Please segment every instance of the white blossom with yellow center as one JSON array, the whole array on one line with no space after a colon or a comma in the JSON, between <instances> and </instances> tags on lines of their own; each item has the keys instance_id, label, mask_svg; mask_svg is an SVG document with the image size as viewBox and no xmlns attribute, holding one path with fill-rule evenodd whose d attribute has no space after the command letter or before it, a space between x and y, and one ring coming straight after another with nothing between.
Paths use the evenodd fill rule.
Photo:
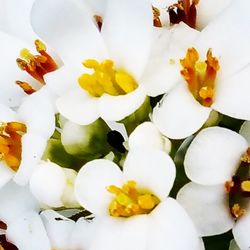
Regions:
<instances>
[{"instance_id":1,"label":"white blossom with yellow center","mask_svg":"<svg viewBox=\"0 0 250 250\"><path fill-rule=\"evenodd\" d=\"M81 125L89 124L100 117L106 120L119 121L137 110L146 98L147 90L143 83L146 76L146 66L150 58L150 54L152 46L153 30L153 16L151 2L142 0L136 1L108 1L102 19L101 32L93 21L93 17L86 10L84 3L77 5L73 2L58 1L46 1L36 0L33 6L31 22L35 31L48 45L53 46L65 65L58 70L45 76L45 80L49 88L53 90L59 97L57 101L57 107L60 113L70 120ZM153 69L158 68L158 64L152 66L152 73L160 77L159 72ZM47 18L42 15L46 12ZM150 83L154 86L154 80Z\"/></svg>"},{"instance_id":2,"label":"white blossom with yellow center","mask_svg":"<svg viewBox=\"0 0 250 250\"><path fill-rule=\"evenodd\" d=\"M0 166L1 164L0 173L0 186L2 186L8 182L12 177L19 185L26 185L36 165L40 160L45 149L48 140L53 133L55 128L54 108L47 99L48 98L46 90L42 90L32 95L25 98L16 112L1 104L0 107Z\"/></svg>"},{"instance_id":3,"label":"white blossom with yellow center","mask_svg":"<svg viewBox=\"0 0 250 250\"><path fill-rule=\"evenodd\" d=\"M123 171L114 163L108 160L99 159L89 162L81 168L77 176L75 184L75 194L78 201L82 206L93 213L95 217L94 223L95 227L94 234L95 236L87 249L94 250L110 250L115 249L119 250L128 249L132 250L161 249L169 249L173 250L182 249L198 250L203 249L202 241L197 237L196 230L180 205L173 199L168 197L175 178L175 167L173 162L169 155L160 150L150 149L134 149L129 152L124 163ZM183 237L181 241L178 240L180 233Z\"/></svg>"},{"instance_id":4,"label":"white blossom with yellow center","mask_svg":"<svg viewBox=\"0 0 250 250\"><path fill-rule=\"evenodd\" d=\"M153 121L162 133L166 136L173 139L181 139L190 136L201 128L208 118L212 110L214 110L234 118L248 120L250 119L250 114L249 110L250 100L248 97L250 86L246 80L250 78L250 68L249 64L250 60L250 38L248 30L250 19L246 9L250 2L240 0L231 2L228 8L219 15L204 29L200 32L195 31L180 24L172 28L170 41L166 48L168 54L165 58L166 62L166 70L169 75L169 79L162 86L161 92L155 92L155 95L167 93L153 111ZM235 12L240 13L233 18ZM189 39L183 39L188 35ZM224 27L231 27L229 30ZM152 92L156 90L152 88Z\"/></svg>"},{"instance_id":5,"label":"white blossom with yellow center","mask_svg":"<svg viewBox=\"0 0 250 250\"><path fill-rule=\"evenodd\" d=\"M249 238L250 213L248 196L244 195L237 202L229 203L230 195L235 193L240 196L241 192L249 193L249 184L248 175L244 176L239 175L238 171L240 166L247 171L250 157L249 143L244 137L237 133L228 129L219 127L212 127L203 130L196 136L189 147L185 156L184 163L185 170L188 177L192 181L186 185L178 192L177 199L183 206L189 214L198 229L201 236L207 236L224 233L232 228L234 238L241 249L247 249L250 243ZM246 124L247 130L249 135L249 125ZM244 133L246 132L246 128L244 128ZM234 189L231 194L231 189Z\"/></svg>"}]
</instances>

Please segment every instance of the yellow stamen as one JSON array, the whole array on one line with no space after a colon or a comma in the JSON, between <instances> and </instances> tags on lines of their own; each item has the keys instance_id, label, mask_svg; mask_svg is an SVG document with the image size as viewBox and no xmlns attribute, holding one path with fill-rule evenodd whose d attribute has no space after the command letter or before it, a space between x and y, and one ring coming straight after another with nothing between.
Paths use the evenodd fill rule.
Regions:
<instances>
[{"instance_id":1,"label":"yellow stamen","mask_svg":"<svg viewBox=\"0 0 250 250\"><path fill-rule=\"evenodd\" d=\"M95 73L91 74L83 74L78 78L79 85L91 95L97 97L99 97L106 93L113 96L124 95L133 91L138 87L138 85L130 74L124 71L114 69L114 64L112 60L105 60L100 63L93 59L89 59L85 61L84 60L83 64L86 68L93 69Z\"/></svg>"},{"instance_id":2,"label":"yellow stamen","mask_svg":"<svg viewBox=\"0 0 250 250\"><path fill-rule=\"evenodd\" d=\"M248 181L244 181L241 183L241 187L242 191L249 192L250 192L250 180L246 180Z\"/></svg>"},{"instance_id":3,"label":"yellow stamen","mask_svg":"<svg viewBox=\"0 0 250 250\"><path fill-rule=\"evenodd\" d=\"M134 181L129 181L125 184L124 184L122 188L117 187L113 185L107 187L107 190L111 193L115 195L115 196L114 200L110 203L109 208L110 215L116 217L128 217L139 214L146 214L152 211L154 208L160 201L155 195L149 193L141 192L136 188L136 182Z\"/></svg>"},{"instance_id":4,"label":"yellow stamen","mask_svg":"<svg viewBox=\"0 0 250 250\"><path fill-rule=\"evenodd\" d=\"M19 122L11 122L7 123L1 123L0 126L0 157L2 161L3 159L6 163L12 170L17 171L19 167L21 162L22 146L22 142L21 142L23 134L27 133L26 132L26 126L23 124Z\"/></svg>"},{"instance_id":5,"label":"yellow stamen","mask_svg":"<svg viewBox=\"0 0 250 250\"><path fill-rule=\"evenodd\" d=\"M230 193L231 190L234 186L234 182L232 181L226 181L224 185L225 189L226 192L229 193Z\"/></svg>"},{"instance_id":6,"label":"yellow stamen","mask_svg":"<svg viewBox=\"0 0 250 250\"><path fill-rule=\"evenodd\" d=\"M237 202L236 204L234 204L231 210L231 211L233 215L236 219L240 218L241 216L245 214L245 212L246 212L244 208L243 210Z\"/></svg>"},{"instance_id":7,"label":"yellow stamen","mask_svg":"<svg viewBox=\"0 0 250 250\"><path fill-rule=\"evenodd\" d=\"M242 155L241 160L241 161L246 163L250 163L250 148L248 148L246 152Z\"/></svg>"},{"instance_id":8,"label":"yellow stamen","mask_svg":"<svg viewBox=\"0 0 250 250\"><path fill-rule=\"evenodd\" d=\"M55 62L51 56L46 52L46 45L39 40L35 40L35 45L36 49L39 54L40 55L33 55L29 50L25 48L20 51L20 57L22 58L17 58L16 62L21 69L25 71L29 74L34 78L43 84L45 83L44 80L44 75L49 72L55 71L57 68L57 66Z\"/></svg>"},{"instance_id":9,"label":"yellow stamen","mask_svg":"<svg viewBox=\"0 0 250 250\"><path fill-rule=\"evenodd\" d=\"M207 59L206 61L199 61L199 54L195 48L188 48L185 58L180 60L180 62L183 68L180 73L188 84L188 87L194 98L202 105L208 107L212 105L214 97L216 76L219 69L219 65L218 60L214 57L212 55L211 49L208 50L206 55Z\"/></svg>"}]
</instances>

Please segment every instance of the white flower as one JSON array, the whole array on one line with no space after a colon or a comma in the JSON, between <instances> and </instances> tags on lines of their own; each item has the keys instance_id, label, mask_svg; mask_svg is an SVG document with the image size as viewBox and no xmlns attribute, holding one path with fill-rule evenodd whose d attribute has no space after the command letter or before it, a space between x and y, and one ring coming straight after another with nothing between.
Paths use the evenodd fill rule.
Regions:
<instances>
[{"instance_id":1,"label":"white flower","mask_svg":"<svg viewBox=\"0 0 250 250\"><path fill-rule=\"evenodd\" d=\"M55 126L54 109L48 100L48 96L46 90L42 90L30 96L28 96L24 99L17 112L12 111L11 109L3 105L0 105L0 149L1 155L0 166L1 164L0 173L1 171L0 180L0 186L2 186L12 178L19 184L23 185L27 183L32 172L35 166L40 160L45 149L47 141L54 131Z\"/></svg>"},{"instance_id":2,"label":"white flower","mask_svg":"<svg viewBox=\"0 0 250 250\"><path fill-rule=\"evenodd\" d=\"M173 31L175 38L184 40L183 47L175 46L175 41L170 41L169 54L165 61L169 60L167 68L172 70L168 84L172 86L171 90L154 110L153 115L153 121L164 135L173 139L180 139L189 136L199 130L208 118L211 110L215 110L221 113L235 118L249 120L250 116L249 108L250 100L248 97L249 85L245 79L250 78L250 56L249 46L250 38L248 30L250 22L249 16L246 10L246 2L240 0L233 3L201 32L194 35L188 46L185 40L185 35L189 35L185 29L181 29L177 25L178 31ZM231 27L227 29L223 27Z\"/></svg>"},{"instance_id":3,"label":"white flower","mask_svg":"<svg viewBox=\"0 0 250 250\"><path fill-rule=\"evenodd\" d=\"M72 169L62 168L56 164L51 162L41 162L36 168L33 173L30 179L30 190L36 199L44 205L52 207L75 207L79 206L75 199L73 191L74 187L74 181L77 173Z\"/></svg>"},{"instance_id":4,"label":"white flower","mask_svg":"<svg viewBox=\"0 0 250 250\"><path fill-rule=\"evenodd\" d=\"M177 198L180 203L184 206L193 220L199 230L201 236L205 236L223 233L227 231L233 227L233 235L240 249L247 249L250 245L248 231L250 227L250 211L248 206L249 202L242 193L248 194L248 182L249 160L250 158L248 149L249 145L243 137L235 132L224 128L216 127L212 127L203 130L195 137L187 151L184 161L184 165L187 176L193 181L185 185L179 192ZM243 205L243 199L247 202L246 206ZM238 194L240 198L235 200Z\"/></svg>"},{"instance_id":5,"label":"white flower","mask_svg":"<svg viewBox=\"0 0 250 250\"><path fill-rule=\"evenodd\" d=\"M167 154L159 150L135 149L129 152L124 163L123 171L114 163L110 161L101 159L88 162L79 172L75 184L75 194L79 203L85 208L93 213L96 217L96 222L95 236L88 249L95 250L128 249L133 250L156 249L203 249L202 241L197 237L196 231L190 220L180 205L173 199L167 197L172 187L175 176L175 167L173 162ZM182 241L179 240L179 235L182 235Z\"/></svg>"},{"instance_id":6,"label":"white flower","mask_svg":"<svg viewBox=\"0 0 250 250\"><path fill-rule=\"evenodd\" d=\"M146 66L149 57L153 35L153 21L151 3L148 1L118 1L111 0L107 2L106 10L103 19L102 28L100 32L82 5L76 5L72 2L58 1L43 1L37 0L34 4L31 18L34 30L50 45L54 47L64 62L64 66L57 71L50 74L46 75L46 84L61 97L57 101L57 106L60 113L70 120L81 125L85 125L91 123L100 117L106 120L120 120L134 112L144 101L147 91L144 86L143 81ZM96 72L91 76L86 74L92 71ZM46 11L46 20L43 15ZM81 65L84 61L85 68ZM157 68L158 64L153 66ZM79 83L76 81L79 77ZM112 67L112 60L114 64Z\"/></svg>"}]
</instances>

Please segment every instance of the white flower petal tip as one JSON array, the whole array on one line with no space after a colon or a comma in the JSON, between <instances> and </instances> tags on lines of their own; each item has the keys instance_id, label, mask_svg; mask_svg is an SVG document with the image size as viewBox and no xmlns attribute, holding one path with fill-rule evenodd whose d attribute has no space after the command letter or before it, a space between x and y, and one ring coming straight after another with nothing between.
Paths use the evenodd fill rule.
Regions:
<instances>
[{"instance_id":1,"label":"white flower petal tip","mask_svg":"<svg viewBox=\"0 0 250 250\"><path fill-rule=\"evenodd\" d=\"M119 2L115 1L108 1L105 14L103 18L102 34L111 56L118 63L119 67L124 68L134 76L137 81L139 80L143 72L147 62L151 47L153 26L152 24L153 16L151 2L147 0L138 0L136 1L130 0ZM120 33L121 28L124 32ZM141 39L133 39L136 37Z\"/></svg>"},{"instance_id":2,"label":"white flower petal tip","mask_svg":"<svg viewBox=\"0 0 250 250\"><path fill-rule=\"evenodd\" d=\"M18 170L13 179L17 184L22 185L26 185L28 182L32 173L33 173L35 167L38 162L40 162L41 158L46 147L47 140L37 134L27 133L23 135L22 140L22 158L21 163Z\"/></svg>"},{"instance_id":3,"label":"white flower petal tip","mask_svg":"<svg viewBox=\"0 0 250 250\"><path fill-rule=\"evenodd\" d=\"M82 125L87 125L93 122L99 118L98 102L98 98L93 97L88 94L82 89L77 88L73 90L72 90L65 95L56 100L56 105L58 109L61 114L62 115L71 121L77 124Z\"/></svg>"},{"instance_id":4,"label":"white flower petal tip","mask_svg":"<svg viewBox=\"0 0 250 250\"><path fill-rule=\"evenodd\" d=\"M125 95L113 96L106 94L103 95L100 99L98 104L100 112L100 116L105 120L112 121L120 121L134 112L142 105L146 97L146 93L144 88L142 85L138 85L137 89Z\"/></svg>"},{"instance_id":5,"label":"white flower petal tip","mask_svg":"<svg viewBox=\"0 0 250 250\"><path fill-rule=\"evenodd\" d=\"M177 250L183 249L188 250L201 250L205 249L202 241L197 232L195 227L190 218L185 211L179 204L177 201L169 197L166 201L160 203L156 208L150 215L151 225L148 237L148 249L153 249L162 250L166 249ZM180 235L182 236L180 241Z\"/></svg>"},{"instance_id":6,"label":"white flower petal tip","mask_svg":"<svg viewBox=\"0 0 250 250\"><path fill-rule=\"evenodd\" d=\"M184 161L184 165L187 176L193 181L200 184L205 185L212 185L223 184L227 181L231 179L237 169L239 165L242 154L247 150L248 144L244 138L235 132L228 129L217 127L211 127L203 130L195 137L187 151Z\"/></svg>"},{"instance_id":7,"label":"white flower petal tip","mask_svg":"<svg viewBox=\"0 0 250 250\"><path fill-rule=\"evenodd\" d=\"M46 205L53 207L59 207L63 205L62 200L61 200L66 184L66 176L62 168L55 164L50 162L44 162L40 164L39 164L31 177L30 182L30 189L32 193L37 199L40 202Z\"/></svg>"},{"instance_id":8,"label":"white flower petal tip","mask_svg":"<svg viewBox=\"0 0 250 250\"><path fill-rule=\"evenodd\" d=\"M145 122L136 127L136 128L130 135L128 140L129 150L131 150L135 148L142 148L157 149L165 151L166 153L170 153L171 149L171 141L160 133L156 126L151 122Z\"/></svg>"},{"instance_id":9,"label":"white flower petal tip","mask_svg":"<svg viewBox=\"0 0 250 250\"><path fill-rule=\"evenodd\" d=\"M71 249L71 234L75 226L75 222L74 221L67 218L52 210L44 210L40 215L43 222L49 239L50 239L50 242L54 249L66 250Z\"/></svg>"},{"instance_id":10,"label":"white flower petal tip","mask_svg":"<svg viewBox=\"0 0 250 250\"><path fill-rule=\"evenodd\" d=\"M112 199L112 195L108 192L106 188L111 185L120 186L122 185L122 173L118 166L114 163L110 161L106 160L98 159L100 160L94 160L84 165L80 170L76 178L75 183L75 195L78 202L85 208L91 212L96 215L107 215L109 205Z\"/></svg>"},{"instance_id":11,"label":"white flower petal tip","mask_svg":"<svg viewBox=\"0 0 250 250\"><path fill-rule=\"evenodd\" d=\"M16 245L19 249L32 250L36 249L37 250L50 250L51 246L48 238L44 226L40 217L37 212L32 211L22 214L19 218L9 225L8 226L6 233L7 238Z\"/></svg>"},{"instance_id":12,"label":"white flower petal tip","mask_svg":"<svg viewBox=\"0 0 250 250\"><path fill-rule=\"evenodd\" d=\"M231 215L229 211L229 206L228 195L225 191L224 185L209 186L205 186L197 184L190 182L180 189L177 196L177 200L185 209L191 218L195 225L201 237L202 236L209 236L219 234L226 232L232 228L234 224L234 220Z\"/></svg>"},{"instance_id":13,"label":"white flower petal tip","mask_svg":"<svg viewBox=\"0 0 250 250\"><path fill-rule=\"evenodd\" d=\"M249 234L246 232L249 232L250 228L250 217L249 208L248 211L238 220L233 228L233 232L234 238L236 242L240 249L245 250L249 249L250 243Z\"/></svg>"},{"instance_id":14,"label":"white flower petal tip","mask_svg":"<svg viewBox=\"0 0 250 250\"><path fill-rule=\"evenodd\" d=\"M39 211L39 206L36 199L32 195L27 187L22 187L16 184L12 181L9 181L5 186L0 189L0 198L1 202L0 211L0 220L4 221L7 225L10 224L19 218L28 211Z\"/></svg>"},{"instance_id":15,"label":"white flower petal tip","mask_svg":"<svg viewBox=\"0 0 250 250\"><path fill-rule=\"evenodd\" d=\"M187 88L186 83L182 82L173 90L167 95L164 98L153 110L153 122L164 135L171 139L183 139L191 135L200 129L207 119L208 119L211 109L203 106L198 103L193 97Z\"/></svg>"},{"instance_id":16,"label":"white flower petal tip","mask_svg":"<svg viewBox=\"0 0 250 250\"><path fill-rule=\"evenodd\" d=\"M124 167L123 171L125 180L132 180L137 182L138 188L146 189L163 201L167 197L173 185L176 173L175 167L174 163L168 154L160 150L147 149L134 149L130 151L124 163Z\"/></svg>"},{"instance_id":17,"label":"white flower petal tip","mask_svg":"<svg viewBox=\"0 0 250 250\"><path fill-rule=\"evenodd\" d=\"M239 134L243 136L247 141L249 146L250 144L250 121L245 121L242 125L240 129Z\"/></svg>"}]
</instances>

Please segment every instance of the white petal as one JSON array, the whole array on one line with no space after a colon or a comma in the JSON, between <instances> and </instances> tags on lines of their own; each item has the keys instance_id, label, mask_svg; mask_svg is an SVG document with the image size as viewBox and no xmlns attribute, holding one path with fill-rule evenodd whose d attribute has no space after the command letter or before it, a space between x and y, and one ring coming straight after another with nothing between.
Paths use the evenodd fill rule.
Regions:
<instances>
[{"instance_id":1,"label":"white petal","mask_svg":"<svg viewBox=\"0 0 250 250\"><path fill-rule=\"evenodd\" d=\"M250 121L245 121L242 125L240 129L239 134L243 136L247 141L249 146L250 144Z\"/></svg>"},{"instance_id":2,"label":"white petal","mask_svg":"<svg viewBox=\"0 0 250 250\"><path fill-rule=\"evenodd\" d=\"M17 172L14 178L14 181L20 185L24 185L28 183L30 177L36 165L40 160L46 147L47 141L42 137L35 134L30 133L26 133L22 138L22 158L21 163Z\"/></svg>"},{"instance_id":3,"label":"white petal","mask_svg":"<svg viewBox=\"0 0 250 250\"><path fill-rule=\"evenodd\" d=\"M51 243L52 249L55 249L66 250L70 249L70 242L71 234L75 225L75 222L63 216L52 210L45 210L47 211L43 211L40 215L45 227L46 231Z\"/></svg>"},{"instance_id":4,"label":"white petal","mask_svg":"<svg viewBox=\"0 0 250 250\"><path fill-rule=\"evenodd\" d=\"M57 100L56 105L60 113L65 117L71 121L76 123L80 125L87 125L93 122L97 119L99 118L99 113L98 106L99 98L94 97L90 96L87 92L79 88L74 88L76 89L72 90Z\"/></svg>"},{"instance_id":5,"label":"white petal","mask_svg":"<svg viewBox=\"0 0 250 250\"><path fill-rule=\"evenodd\" d=\"M0 122L5 122L18 121L17 114L11 109L4 105L0 104Z\"/></svg>"},{"instance_id":6,"label":"white petal","mask_svg":"<svg viewBox=\"0 0 250 250\"><path fill-rule=\"evenodd\" d=\"M17 5L17 4L16 0L1 0L1 9L3 9L5 22L3 27L5 31L22 39L30 42L31 41L37 39L37 36L32 29L30 22L30 13L32 5L34 1L35 0L26 0L22 1L22 4Z\"/></svg>"},{"instance_id":7,"label":"white petal","mask_svg":"<svg viewBox=\"0 0 250 250\"><path fill-rule=\"evenodd\" d=\"M241 155L247 150L248 145L244 138L235 132L224 128L216 127L212 127L203 130L195 137L188 149L185 157L184 164L186 173L189 178L193 181L200 184L205 185L212 185L223 184L227 181L230 180L235 173L240 162Z\"/></svg>"},{"instance_id":8,"label":"white petal","mask_svg":"<svg viewBox=\"0 0 250 250\"><path fill-rule=\"evenodd\" d=\"M168 198L166 201L162 202L152 211L150 215L151 225L151 229L148 240L148 248L146 249L153 250L167 250L165 249L178 250L182 249L189 250L200 250L204 249L203 244L200 239L192 222L182 207L172 198Z\"/></svg>"},{"instance_id":9,"label":"white petal","mask_svg":"<svg viewBox=\"0 0 250 250\"><path fill-rule=\"evenodd\" d=\"M81 64L79 64L79 67L71 67L67 65L65 65L61 67L55 71L49 73L44 76L46 84L52 91L53 92L59 96L60 96L67 93L73 86L78 84L77 82L77 78L81 75L84 68L83 68Z\"/></svg>"},{"instance_id":10,"label":"white petal","mask_svg":"<svg viewBox=\"0 0 250 250\"><path fill-rule=\"evenodd\" d=\"M236 242L240 249L245 250L249 249L250 243L249 235L248 233L250 229L250 217L249 208L246 214L245 214L238 220L233 228L233 232L234 238Z\"/></svg>"},{"instance_id":11,"label":"white petal","mask_svg":"<svg viewBox=\"0 0 250 250\"><path fill-rule=\"evenodd\" d=\"M84 218L80 218L76 223L72 233L71 241L72 249L79 249L83 250L86 249L90 249L90 245L95 238L97 227L98 229L98 225L99 224L95 223L96 218L90 221L85 220Z\"/></svg>"},{"instance_id":12,"label":"white petal","mask_svg":"<svg viewBox=\"0 0 250 250\"><path fill-rule=\"evenodd\" d=\"M201 128L209 116L211 109L203 106L196 101L191 94L188 89L185 82L181 82L180 84L167 95L164 98L154 109L153 114L153 121L160 131L166 136L172 139L182 139L187 137L191 135Z\"/></svg>"},{"instance_id":13,"label":"white petal","mask_svg":"<svg viewBox=\"0 0 250 250\"><path fill-rule=\"evenodd\" d=\"M144 122L135 128L135 130L130 134L128 142L129 144L129 150L131 150L135 148L140 148L144 147L150 149L157 149L162 150L168 153L170 152L171 148L171 141L167 138L163 136L152 122Z\"/></svg>"},{"instance_id":14,"label":"white petal","mask_svg":"<svg viewBox=\"0 0 250 250\"><path fill-rule=\"evenodd\" d=\"M31 211L24 214L22 214L19 218L9 225L8 226L6 233L7 238L12 242L19 248L17 249L26 250L50 250L51 248L44 226L40 217L36 212Z\"/></svg>"},{"instance_id":15,"label":"white petal","mask_svg":"<svg viewBox=\"0 0 250 250\"><path fill-rule=\"evenodd\" d=\"M250 53L250 49L249 45L250 41L250 35L248 31L249 27L250 20L250 16L248 14L249 2L242 0L232 1L229 7L224 11L218 15L216 19L212 22L202 31L200 36L196 43L195 47L205 56L207 49L212 48L213 54L215 56L219 59L220 66L220 72L223 76L229 76L238 71L248 64L250 61L249 55ZM234 15L236 10L240 13L240 17ZM235 44L240 44L236 50L235 48ZM225 27L230 27L230 29L225 29ZM232 18L233 15L236 18Z\"/></svg>"},{"instance_id":16,"label":"white petal","mask_svg":"<svg viewBox=\"0 0 250 250\"><path fill-rule=\"evenodd\" d=\"M116 250L114 249L125 250L127 249L132 250L143 250L147 248L148 224L148 215L140 215L124 219L120 218L104 218L97 223L99 223L98 227L98 231L96 232L96 236L94 241L90 248L92 250Z\"/></svg>"},{"instance_id":17,"label":"white petal","mask_svg":"<svg viewBox=\"0 0 250 250\"><path fill-rule=\"evenodd\" d=\"M103 20L102 34L109 50L112 59L115 59L119 67L123 68L132 74L137 81L142 74L146 65L150 51L152 36L153 25L152 8L149 0L122 0L124 1L108 0L106 10Z\"/></svg>"},{"instance_id":18,"label":"white petal","mask_svg":"<svg viewBox=\"0 0 250 250\"><path fill-rule=\"evenodd\" d=\"M106 94L105 94L100 98L99 105L100 115L104 120L113 121L117 121L122 120L122 119L136 111L143 103L145 99L146 95L145 90L140 84L137 89L132 92L125 95L113 96Z\"/></svg>"},{"instance_id":19,"label":"white petal","mask_svg":"<svg viewBox=\"0 0 250 250\"><path fill-rule=\"evenodd\" d=\"M33 6L31 16L32 25L36 33L52 46L64 61L67 62L79 63L89 58L94 58L98 59L106 57L105 48L99 31L93 22L91 17L84 6L71 1L54 0L52 3L50 0L36 0Z\"/></svg>"},{"instance_id":20,"label":"white petal","mask_svg":"<svg viewBox=\"0 0 250 250\"><path fill-rule=\"evenodd\" d=\"M124 167L123 171L125 180L132 180L136 181L138 187L150 191L161 199L165 199L168 195L173 185L175 177L175 166L172 160L169 155L160 150L146 149L132 149L128 154L124 163Z\"/></svg>"},{"instance_id":21,"label":"white petal","mask_svg":"<svg viewBox=\"0 0 250 250\"><path fill-rule=\"evenodd\" d=\"M110 161L100 159L91 161L84 165L80 170L77 176L75 183L75 194L78 201L82 206L91 212L97 215L108 215L108 208L113 196L108 192L106 188L111 185L115 185L120 187L122 184L122 173L117 165Z\"/></svg>"},{"instance_id":22,"label":"white petal","mask_svg":"<svg viewBox=\"0 0 250 250\"><path fill-rule=\"evenodd\" d=\"M250 79L250 65L241 71L234 75L225 79L221 79L217 86L216 91L216 97L214 103L211 107L223 114L239 119L250 120L250 112L248 107L250 106L250 99L248 93L250 91L250 87L246 79Z\"/></svg>"},{"instance_id":23,"label":"white petal","mask_svg":"<svg viewBox=\"0 0 250 250\"><path fill-rule=\"evenodd\" d=\"M31 210L36 211L40 210L37 202L30 192L27 187L22 187L18 185L11 181L3 187L1 188L0 193L1 206L0 207L0 220L4 221L7 225L15 221L25 213Z\"/></svg>"},{"instance_id":24,"label":"white petal","mask_svg":"<svg viewBox=\"0 0 250 250\"><path fill-rule=\"evenodd\" d=\"M27 96L19 108L18 111L19 116L24 120L27 127L28 132L37 134L42 136L47 139L52 135L55 129L55 112L53 104L51 102L50 96L48 91L45 87L33 94L29 96Z\"/></svg>"},{"instance_id":25,"label":"white petal","mask_svg":"<svg viewBox=\"0 0 250 250\"><path fill-rule=\"evenodd\" d=\"M15 173L12 169L8 167L4 161L5 160L1 160L0 163L0 188L2 188L8 181L12 179L12 178L15 174Z\"/></svg>"},{"instance_id":26,"label":"white petal","mask_svg":"<svg viewBox=\"0 0 250 250\"><path fill-rule=\"evenodd\" d=\"M32 193L36 198L38 201L49 206L54 207L59 207L63 205L62 201L61 200L63 192L66 186L66 176L62 168L55 164L51 162L42 162L42 163L38 165L31 177L30 180L30 189Z\"/></svg>"},{"instance_id":27,"label":"white petal","mask_svg":"<svg viewBox=\"0 0 250 250\"><path fill-rule=\"evenodd\" d=\"M1 68L0 83L1 90L0 95L1 103L2 103L11 107L15 107L19 105L22 99L26 95L24 92L15 82L16 80L29 81L30 78L27 73L22 71L17 65L16 60L19 56L20 50L23 48L28 47L27 44L17 39L2 32L0 32L0 41L1 39L0 53L4 59L0 63Z\"/></svg>"},{"instance_id":28,"label":"white petal","mask_svg":"<svg viewBox=\"0 0 250 250\"><path fill-rule=\"evenodd\" d=\"M212 22L214 18L229 5L232 1L233 0L212 0L208 1L204 0L200 0L196 7L197 9L197 17L196 26L200 29L204 28L211 20ZM215 7L216 5L216 9Z\"/></svg>"},{"instance_id":29,"label":"white petal","mask_svg":"<svg viewBox=\"0 0 250 250\"><path fill-rule=\"evenodd\" d=\"M178 202L184 207L194 223L201 237L202 236L209 236L223 233L231 229L234 225L234 221L230 213L228 195L225 191L224 185L208 186L204 186L190 182L180 189L178 193L177 198Z\"/></svg>"},{"instance_id":30,"label":"white petal","mask_svg":"<svg viewBox=\"0 0 250 250\"><path fill-rule=\"evenodd\" d=\"M107 3L107 0L101 0L103 1L95 0L83 0L83 2L87 3L91 10L92 10L93 14L98 15L104 16L103 15L105 12L106 7Z\"/></svg>"}]
</instances>

